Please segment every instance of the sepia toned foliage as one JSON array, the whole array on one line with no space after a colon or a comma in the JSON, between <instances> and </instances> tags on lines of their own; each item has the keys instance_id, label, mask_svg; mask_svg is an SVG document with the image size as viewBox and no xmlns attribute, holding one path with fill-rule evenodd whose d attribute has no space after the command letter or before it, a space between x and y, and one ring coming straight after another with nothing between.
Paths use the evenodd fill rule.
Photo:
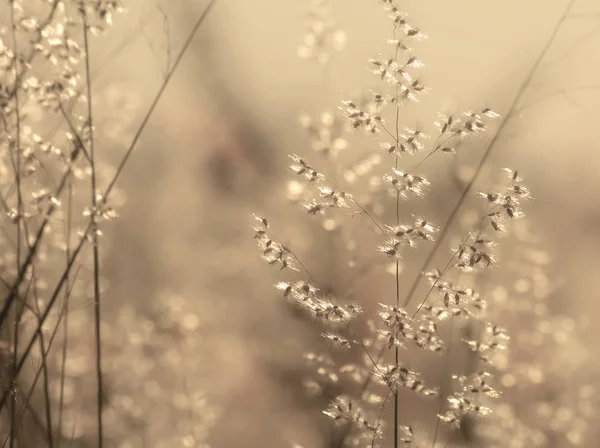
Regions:
<instances>
[{"instance_id":1,"label":"sepia toned foliage","mask_svg":"<svg viewBox=\"0 0 600 448\"><path fill-rule=\"evenodd\" d=\"M321 0L282 4L181 0L5 0L0 7L0 447L217 447L221 446L310 447L592 447L597 445L598 377L593 316L581 312L579 295L598 296L593 287L568 280L569 266L588 278L596 265L568 250L589 236L564 224L582 218L569 211L577 196L585 204L586 191L558 182L563 171L541 174L557 156L546 147L529 161L516 151L502 151L514 137L530 132L520 119L533 107L542 72L569 54L550 60L568 39L561 33L575 21L595 19L581 0L567 0L535 59L506 61L494 56L496 65L525 65L510 103L485 75L473 74L487 88L456 102L452 84L462 60L477 53L449 42L438 56L427 49L441 36L434 29L452 21L446 5L377 0L359 3ZM300 73L276 52L278 46L307 69ZM536 206L549 210L545 221L531 217ZM487 43L485 34L474 25L468 32ZM441 89L431 67L450 81ZM257 47L252 52L239 52L238 43ZM570 96L572 84L553 96Z\"/></svg>"}]
</instances>

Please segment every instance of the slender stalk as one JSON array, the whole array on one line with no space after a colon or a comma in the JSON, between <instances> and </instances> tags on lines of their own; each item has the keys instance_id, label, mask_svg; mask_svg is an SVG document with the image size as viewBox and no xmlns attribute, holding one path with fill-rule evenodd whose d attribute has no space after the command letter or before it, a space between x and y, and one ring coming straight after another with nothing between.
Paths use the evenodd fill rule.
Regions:
<instances>
[{"instance_id":1,"label":"slender stalk","mask_svg":"<svg viewBox=\"0 0 600 448\"><path fill-rule=\"evenodd\" d=\"M446 354L446 358L443 370L441 374L440 386L439 393L439 402L438 411L436 415L436 423L433 441L432 444L432 448L435 448L438 436L441 419L439 417L442 411L443 404L444 402L442 392L446 386L448 376L448 372L450 364L450 355L452 348L453 339L454 319L454 315L452 315L450 321L449 337L448 342L448 346Z\"/></svg>"},{"instance_id":2,"label":"slender stalk","mask_svg":"<svg viewBox=\"0 0 600 448\"><path fill-rule=\"evenodd\" d=\"M374 432L373 430L373 436L371 442L371 448L375 448L375 445L377 437L383 418L385 407L387 403L387 402L392 394L389 391L388 393L383 401L382 405L379 412L378 418L376 424L376 428Z\"/></svg>"},{"instance_id":3,"label":"slender stalk","mask_svg":"<svg viewBox=\"0 0 600 448\"><path fill-rule=\"evenodd\" d=\"M399 448L399 393L397 387L394 393L394 448ZM395 137L396 147L398 147L400 138L399 125L399 95L400 95L398 82L396 85L395 102ZM400 287L399 264L399 260L396 256L395 265L395 281L396 307L400 307ZM400 221L400 192L396 190L396 225L399 225ZM397 370L399 367L399 346L395 345L395 366ZM398 153L396 151L395 158L395 169L398 169L399 159ZM396 34L397 24L395 24L393 31L393 39L396 40ZM397 60L399 47L396 45L394 60Z\"/></svg>"},{"instance_id":4,"label":"slender stalk","mask_svg":"<svg viewBox=\"0 0 600 448\"><path fill-rule=\"evenodd\" d=\"M19 55L17 38L14 1L12 1L10 8L11 30L14 53L14 75L15 81L14 92L16 123L15 161L13 166L15 173L15 178L17 193L17 202L16 223L17 227L16 258L16 268L19 269L21 262L21 223L23 212L21 181L21 122L19 96ZM23 307L18 307L15 311L15 319L13 336L12 371L11 389L13 389L11 404L10 439L10 448L14 447L16 440L16 422L17 414L16 409L17 407L16 388L18 349L20 324Z\"/></svg>"},{"instance_id":5,"label":"slender stalk","mask_svg":"<svg viewBox=\"0 0 600 448\"><path fill-rule=\"evenodd\" d=\"M99 250L97 216L96 166L95 161L93 114L92 94L91 90L89 36L89 32L86 13L83 0L80 1L80 9L82 18L85 60L85 72L87 91L87 110L88 116L87 123L89 131L89 159L91 170L91 208L90 219L93 261L94 305L94 317L95 335L97 395L96 399L97 409L97 444L98 448L102 448L103 444L103 422L102 418L103 406L103 390L102 367L101 344L101 314L99 280L100 273L99 258Z\"/></svg>"},{"instance_id":6,"label":"slender stalk","mask_svg":"<svg viewBox=\"0 0 600 448\"><path fill-rule=\"evenodd\" d=\"M66 364L68 345L68 335L69 297L70 297L69 288L65 288L64 300L63 304L64 312L64 332L62 350L60 382L59 404L58 415L58 442L59 444L62 437L63 412L64 406L64 391L66 371ZM65 235L66 248L65 252L66 258L66 266L68 267L71 254L70 242L72 229L72 210L73 184L71 179L68 188L68 197L66 223L66 237ZM66 283L69 284L69 274L67 271Z\"/></svg>"},{"instance_id":7,"label":"slender stalk","mask_svg":"<svg viewBox=\"0 0 600 448\"><path fill-rule=\"evenodd\" d=\"M45 339L43 332L39 339L40 350L42 363L41 368L43 375L43 387L45 406L46 428L46 435L49 448L53 448L54 444L52 429L53 428L51 414L51 404L49 388L49 379L47 361L47 355L51 346L47 345ZM34 269L33 274L33 294L34 304L39 323L41 311L39 307L39 299L37 283L37 277Z\"/></svg>"}]
</instances>

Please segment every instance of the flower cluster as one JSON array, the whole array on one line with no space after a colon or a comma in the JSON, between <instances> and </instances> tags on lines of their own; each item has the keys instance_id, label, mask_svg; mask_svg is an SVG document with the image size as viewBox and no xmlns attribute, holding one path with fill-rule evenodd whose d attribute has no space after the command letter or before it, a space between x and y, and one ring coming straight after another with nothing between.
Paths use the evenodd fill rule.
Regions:
<instances>
[{"instance_id":1,"label":"flower cluster","mask_svg":"<svg viewBox=\"0 0 600 448\"><path fill-rule=\"evenodd\" d=\"M269 224L266 218L255 215L251 215L258 224L252 227L255 233L254 237L257 241L259 250L261 251L263 259L270 265L278 265L282 269L288 268L294 270L298 270L295 266L295 258L289 248L285 245L281 243L273 236L269 232Z\"/></svg>"},{"instance_id":2,"label":"flower cluster","mask_svg":"<svg viewBox=\"0 0 600 448\"><path fill-rule=\"evenodd\" d=\"M432 352L439 352L443 350L446 345L439 333L438 324L438 319L432 314L427 314L420 317L418 329L414 332L413 339L420 349Z\"/></svg>"},{"instance_id":3,"label":"flower cluster","mask_svg":"<svg viewBox=\"0 0 600 448\"><path fill-rule=\"evenodd\" d=\"M324 176L302 158L296 155L289 156L294 161L290 167L297 175L304 176L309 183L314 185L319 194L319 197L302 202L302 207L309 215L324 214L327 210L335 208L349 208L348 201L352 201L352 196L344 191L331 185Z\"/></svg>"},{"instance_id":4,"label":"flower cluster","mask_svg":"<svg viewBox=\"0 0 600 448\"><path fill-rule=\"evenodd\" d=\"M438 394L437 390L428 387L419 379L419 375L414 371L402 365L388 365L384 366L379 366L373 370L373 375L380 383L384 385L393 393L397 393L399 388L406 388L416 392L425 396L433 396Z\"/></svg>"},{"instance_id":5,"label":"flower cluster","mask_svg":"<svg viewBox=\"0 0 600 448\"><path fill-rule=\"evenodd\" d=\"M319 186L318 188L320 195L319 199L313 199L302 204L303 207L309 215L322 214L327 210L333 208L345 208L349 207L346 200L350 197L344 191L332 189L331 187L325 186Z\"/></svg>"},{"instance_id":6,"label":"flower cluster","mask_svg":"<svg viewBox=\"0 0 600 448\"><path fill-rule=\"evenodd\" d=\"M493 357L498 350L502 350L506 348L506 342L509 338L507 331L508 330L488 322L485 325L485 329L479 339L465 339L463 340L473 352L477 353L479 359L487 363L491 362Z\"/></svg>"},{"instance_id":7,"label":"flower cluster","mask_svg":"<svg viewBox=\"0 0 600 448\"><path fill-rule=\"evenodd\" d=\"M301 157L297 155L289 155L293 162L290 167L297 175L305 177L307 181L312 182L316 182L324 176L317 171L317 170L310 165Z\"/></svg>"},{"instance_id":8,"label":"flower cluster","mask_svg":"<svg viewBox=\"0 0 600 448\"><path fill-rule=\"evenodd\" d=\"M380 304L382 311L379 312L379 316L382 321L384 328L377 330L381 337L386 341L388 348L400 346L405 347L405 341L412 340L419 348L427 351L436 352L442 350L445 345L439 334L437 321L441 320L440 315L431 312L417 319L412 318L403 308Z\"/></svg>"},{"instance_id":9,"label":"flower cluster","mask_svg":"<svg viewBox=\"0 0 600 448\"><path fill-rule=\"evenodd\" d=\"M518 219L524 216L521 207L522 201L532 198L528 188L522 184L522 179L518 176L518 172L505 167L504 171L511 181L511 184L503 190L497 192L479 193L479 196L485 199L488 203L491 209L487 216L490 220L490 224L495 231L504 231L502 223L502 219Z\"/></svg>"},{"instance_id":10,"label":"flower cluster","mask_svg":"<svg viewBox=\"0 0 600 448\"><path fill-rule=\"evenodd\" d=\"M381 143L380 146L387 151L388 154L401 155L405 153L413 154L423 150L425 146L424 140L430 138L420 130L418 129L413 130L406 127L405 126L403 134L399 134L399 138L397 142L389 143Z\"/></svg>"},{"instance_id":11,"label":"flower cluster","mask_svg":"<svg viewBox=\"0 0 600 448\"><path fill-rule=\"evenodd\" d=\"M396 346L403 346L404 341L413 338L413 331L411 327L412 320L404 309L394 306L389 306L384 304L380 304L382 311L379 312L379 316L381 320L386 328L379 331L387 341L389 348Z\"/></svg>"},{"instance_id":12,"label":"flower cluster","mask_svg":"<svg viewBox=\"0 0 600 448\"><path fill-rule=\"evenodd\" d=\"M393 168L392 170L392 174L386 174L383 178L386 183L389 184L389 192L395 195L397 194L406 199L412 196L420 197L424 196L426 189L430 186L430 182L422 176L415 175Z\"/></svg>"},{"instance_id":13,"label":"flower cluster","mask_svg":"<svg viewBox=\"0 0 600 448\"><path fill-rule=\"evenodd\" d=\"M383 124L384 120L382 116L376 113L372 113L368 111L351 101L343 101L342 105L340 108L353 129L361 128L366 132L372 134L380 132L380 128Z\"/></svg>"},{"instance_id":14,"label":"flower cluster","mask_svg":"<svg viewBox=\"0 0 600 448\"><path fill-rule=\"evenodd\" d=\"M388 256L400 258L400 248L406 245L410 247L416 247L419 241L433 241L433 234L438 230L436 227L423 218L415 217L414 224L410 225L405 224L392 226L386 226L388 234L391 235L384 245L381 246L377 249Z\"/></svg>"},{"instance_id":15,"label":"flower cluster","mask_svg":"<svg viewBox=\"0 0 600 448\"><path fill-rule=\"evenodd\" d=\"M310 283L305 281L298 281L293 283L283 282L279 282L275 287L283 292L283 296L290 299L311 315L317 319L333 323L345 323L350 321L363 311L361 307L353 304L343 305L336 304L333 298L322 294L320 290Z\"/></svg>"},{"instance_id":16,"label":"flower cluster","mask_svg":"<svg viewBox=\"0 0 600 448\"><path fill-rule=\"evenodd\" d=\"M349 396L345 395L340 395L333 400L327 409L322 412L335 421L342 424L349 424L352 430L358 433L354 437L366 436L368 441L368 437L377 438L377 433L380 429L380 424L373 418L368 416L359 404Z\"/></svg>"},{"instance_id":17,"label":"flower cluster","mask_svg":"<svg viewBox=\"0 0 600 448\"><path fill-rule=\"evenodd\" d=\"M490 410L485 404L489 398L498 398L501 394L488 384L488 380L491 374L486 372L479 372L468 376L453 376L453 380L457 383L459 390L448 397L447 399L450 409L444 414L439 416L443 421L454 425L460 427L461 423L467 418L475 416L485 416L489 414Z\"/></svg>"}]
</instances>

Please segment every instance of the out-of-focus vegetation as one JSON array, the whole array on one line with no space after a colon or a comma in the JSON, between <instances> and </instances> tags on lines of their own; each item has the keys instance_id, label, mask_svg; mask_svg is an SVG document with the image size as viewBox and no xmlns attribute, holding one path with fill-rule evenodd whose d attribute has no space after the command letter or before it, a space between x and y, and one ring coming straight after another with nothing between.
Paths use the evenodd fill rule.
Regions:
<instances>
[{"instance_id":1,"label":"out-of-focus vegetation","mask_svg":"<svg viewBox=\"0 0 600 448\"><path fill-rule=\"evenodd\" d=\"M598 120L600 11L596 2L577 0L478 2L473 0L412 2L316 0L294 2L209 0L10 0L0 4L0 444L12 447L138 447L257 446L274 447L403 446L592 447L597 445L598 365L594 350L600 257L600 163L594 131Z\"/></svg>"}]
</instances>

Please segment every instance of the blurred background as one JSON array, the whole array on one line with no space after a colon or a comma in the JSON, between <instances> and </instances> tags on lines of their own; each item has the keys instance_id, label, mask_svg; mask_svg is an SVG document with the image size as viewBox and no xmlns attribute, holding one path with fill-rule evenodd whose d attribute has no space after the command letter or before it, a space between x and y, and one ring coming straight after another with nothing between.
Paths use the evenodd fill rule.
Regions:
<instances>
[{"instance_id":1,"label":"blurred background","mask_svg":"<svg viewBox=\"0 0 600 448\"><path fill-rule=\"evenodd\" d=\"M324 349L319 327L301 318L272 286L283 276L261 261L251 227L250 213L267 216L278 238L289 244L325 289L341 293L350 290L370 314L395 285L384 264L358 277L349 265L339 232L319 218L311 219L289 198L299 187L292 183L288 154L299 154L318 162L300 117L307 114L317 120L326 111L335 112L343 99L356 98L381 84L368 68L368 59L389 53L390 22L378 0L329 0L327 18L335 31L326 64L302 56L314 1L218 1L193 41L119 180L116 207L121 217L104 225L100 246L102 256L104 344L106 375L108 447L212 446L217 447L332 447L328 420L321 412L329 397L307 396L304 385L310 373L302 353ZM499 265L506 270L524 247L533 247L543 273L549 317L561 316L561 323L547 331L569 335L561 349L578 358L563 358L558 349L543 356L549 370L561 370L568 363L572 387L598 387L595 314L599 311L600 223L600 145L594 136L600 122L600 3L596 0L576 0L498 139L476 187L478 192L497 181L500 167L518 169L535 198L525 206L527 228L503 247ZM426 0L399 5L429 38L415 45L415 53L426 63L421 79L432 91L406 109L402 125L421 128L433 135L438 112L491 108L504 118L569 3L562 0L507 0L500 2ZM90 48L96 128L96 153L108 166L118 164L189 32L208 3L203 0L128 0L105 35L93 39ZM486 134L464 146L456 159L437 157L422 170L433 182L424 204L407 203L440 224L448 217L501 121L495 121ZM94 446L93 377L72 384L65 427L73 429L74 446ZM347 146L336 162L341 176L366 154L382 151L360 132L343 134ZM548 439L543 446L597 446L598 439L588 414L561 421L567 427L585 426L579 437ZM73 379L91 371L93 339L90 334L72 345ZM409 287L428 251L424 246L402 262L402 286ZM71 325L82 330L91 323L91 305L82 305ZM358 249L357 259L370 260L378 243L375 235ZM526 294L528 287L504 273L507 294L512 288ZM433 404L418 411L421 425L436 412ZM467 202L462 223L468 223L478 204ZM517 328L511 349L519 353L519 331L529 334L530 328ZM432 265L448 259L451 237ZM355 216L350 230L368 227L367 221ZM572 410L573 402L558 408ZM553 403L548 393L542 401Z\"/></svg>"}]
</instances>

